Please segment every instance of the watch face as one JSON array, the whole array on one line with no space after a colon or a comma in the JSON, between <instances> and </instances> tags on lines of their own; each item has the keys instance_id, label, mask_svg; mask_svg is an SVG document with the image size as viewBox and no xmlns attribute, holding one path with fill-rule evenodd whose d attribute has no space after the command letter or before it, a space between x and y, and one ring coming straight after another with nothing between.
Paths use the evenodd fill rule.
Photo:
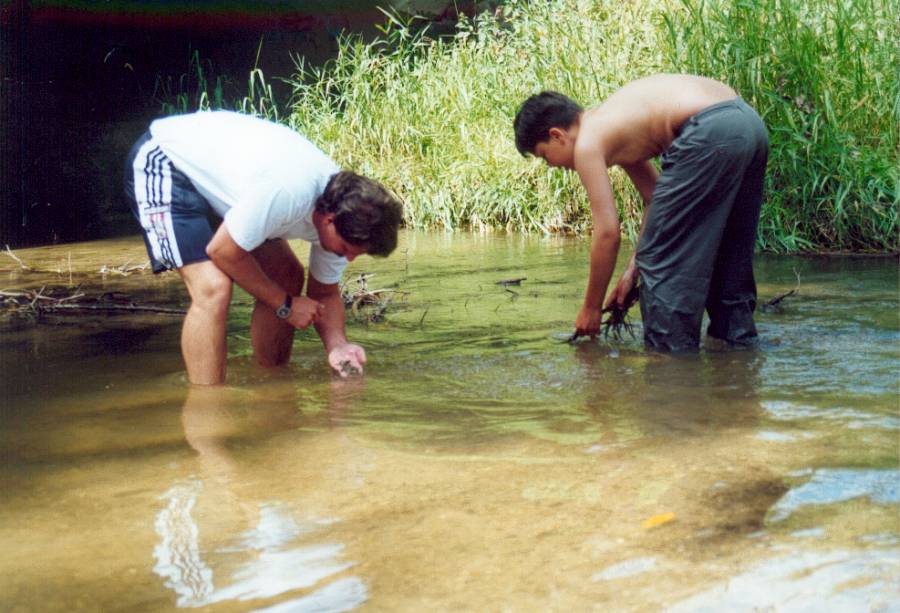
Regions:
<instances>
[{"instance_id":1,"label":"watch face","mask_svg":"<svg viewBox=\"0 0 900 613\"><path fill-rule=\"evenodd\" d=\"M276 311L276 316L281 319L285 319L289 317L291 310L290 306L286 305L281 305Z\"/></svg>"}]
</instances>

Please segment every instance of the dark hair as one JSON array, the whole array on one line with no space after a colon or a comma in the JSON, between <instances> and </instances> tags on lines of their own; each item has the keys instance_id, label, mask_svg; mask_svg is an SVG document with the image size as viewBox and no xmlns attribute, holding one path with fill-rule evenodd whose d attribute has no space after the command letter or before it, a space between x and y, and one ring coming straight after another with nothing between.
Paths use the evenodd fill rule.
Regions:
<instances>
[{"instance_id":1,"label":"dark hair","mask_svg":"<svg viewBox=\"0 0 900 613\"><path fill-rule=\"evenodd\" d=\"M577 119L583 108L571 98L554 91L544 91L528 98L520 107L514 120L515 142L518 151L524 156L533 154L536 144L549 140L549 130L554 127L568 129Z\"/></svg>"},{"instance_id":2,"label":"dark hair","mask_svg":"<svg viewBox=\"0 0 900 613\"><path fill-rule=\"evenodd\" d=\"M381 185L373 180L349 171L340 171L330 178L324 191L314 204L317 212L335 214L335 228L342 238L353 245L365 247L369 255L386 257L396 248L398 228L403 218L402 204Z\"/></svg>"}]
</instances>

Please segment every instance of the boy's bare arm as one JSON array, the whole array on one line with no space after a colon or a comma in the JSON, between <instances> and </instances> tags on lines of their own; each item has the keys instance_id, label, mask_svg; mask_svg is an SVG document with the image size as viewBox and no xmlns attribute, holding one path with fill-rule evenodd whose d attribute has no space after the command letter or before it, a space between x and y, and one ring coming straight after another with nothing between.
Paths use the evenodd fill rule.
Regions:
<instances>
[{"instance_id":1,"label":"boy's bare arm","mask_svg":"<svg viewBox=\"0 0 900 613\"><path fill-rule=\"evenodd\" d=\"M638 163L622 166L639 192L644 203L644 209L638 239L638 244L644 229L644 225L652 200L652 196L659 174L655 167L649 159ZM614 303L624 306L626 299L636 280L636 264L635 260L637 251L636 246L620 279L607 297L604 308L608 308Z\"/></svg>"},{"instance_id":2,"label":"boy's bare arm","mask_svg":"<svg viewBox=\"0 0 900 613\"><path fill-rule=\"evenodd\" d=\"M644 225L652 200L652 196L655 188L659 173L653 164L649 159L632 165L622 165L623 169L629 177L637 189L644 204L644 208L639 232L638 241L639 242L644 230ZM629 267L633 267L636 248L629 263Z\"/></svg>"},{"instance_id":3,"label":"boy's bare arm","mask_svg":"<svg viewBox=\"0 0 900 613\"><path fill-rule=\"evenodd\" d=\"M636 187L644 203L645 209L650 206L654 189L659 175L658 171L651 161L648 159L634 164L622 165L621 166Z\"/></svg>"},{"instance_id":4,"label":"boy's bare arm","mask_svg":"<svg viewBox=\"0 0 900 613\"><path fill-rule=\"evenodd\" d=\"M583 306L576 320L576 333L594 335L599 331L601 315L600 310L615 265L620 239L619 222L605 158L600 151L576 152L575 167L587 192L592 212L593 227L590 257L590 272Z\"/></svg>"}]
</instances>

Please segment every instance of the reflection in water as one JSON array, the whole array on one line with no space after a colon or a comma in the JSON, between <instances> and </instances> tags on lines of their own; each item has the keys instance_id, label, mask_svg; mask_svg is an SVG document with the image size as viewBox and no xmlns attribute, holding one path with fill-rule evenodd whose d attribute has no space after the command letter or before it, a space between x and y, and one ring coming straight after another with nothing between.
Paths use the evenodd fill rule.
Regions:
<instances>
[{"instance_id":1,"label":"reflection in water","mask_svg":"<svg viewBox=\"0 0 900 613\"><path fill-rule=\"evenodd\" d=\"M847 428L856 429L864 429L873 428L896 431L900 429L900 417L893 415L883 415L875 414L856 409L844 408L830 408L805 405L787 401L776 401L772 400L763 402L763 408L775 419L785 421L798 421L810 419L845 423Z\"/></svg>"},{"instance_id":2,"label":"reflection in water","mask_svg":"<svg viewBox=\"0 0 900 613\"><path fill-rule=\"evenodd\" d=\"M783 612L859 611L864 610L888 613L900 611L900 587L896 580L900 565L896 550L872 550L863 552L837 551L822 553L807 551L769 560L747 572L732 578L724 585L700 594L666 609L667 613L687 613L727 611L776 611Z\"/></svg>"},{"instance_id":3,"label":"reflection in water","mask_svg":"<svg viewBox=\"0 0 900 613\"><path fill-rule=\"evenodd\" d=\"M655 557L642 557L628 560L612 565L597 573L592 576L592 581L605 581L627 577L650 571L656 567L657 561Z\"/></svg>"},{"instance_id":4,"label":"reflection in water","mask_svg":"<svg viewBox=\"0 0 900 613\"><path fill-rule=\"evenodd\" d=\"M154 571L166 580L165 585L175 591L178 596L176 604L180 607L198 606L206 603L213 590L212 571L201 558L199 544L199 530L192 518L191 513L203 484L198 479L190 482L175 485L162 496L162 500L167 500L167 506L157 515L155 527L161 541L154 549L155 566Z\"/></svg>"},{"instance_id":5,"label":"reflection in water","mask_svg":"<svg viewBox=\"0 0 900 613\"><path fill-rule=\"evenodd\" d=\"M254 434L254 428L275 431L299 426L297 406L289 396L267 405L255 404L248 408L244 391L225 388L194 386L190 388L182 413L185 438L199 455L204 475L174 484L161 498L167 504L156 517L155 527L160 540L154 549L155 571L176 594L178 607L197 607L235 600L267 599L320 585L325 580L354 566L354 562L342 561L344 546L338 543L307 543L315 533L339 520L327 518L299 521L286 503L273 500L261 501L254 505L243 499L232 485L241 470L240 464L228 450L228 442ZM357 577L339 577L310 594L264 609L270 611L351 610L369 598L365 583ZM230 539L216 535L217 546L207 550L200 545L201 530L193 513L206 484L223 491L232 508L216 508L216 515L221 516L236 512L243 522L255 521L255 525ZM329 408L329 418L343 412L345 403L361 383L334 382L336 403Z\"/></svg>"},{"instance_id":6,"label":"reflection in water","mask_svg":"<svg viewBox=\"0 0 900 613\"><path fill-rule=\"evenodd\" d=\"M270 607L255 610L260 613L339 613L352 610L362 605L369 597L365 583L355 576L337 580L307 596L290 600Z\"/></svg>"},{"instance_id":7,"label":"reflection in water","mask_svg":"<svg viewBox=\"0 0 900 613\"><path fill-rule=\"evenodd\" d=\"M714 436L721 431L738 427L753 428L762 413L758 399L759 375L765 364L765 354L753 351L709 353L697 355L678 355L613 352L602 346L586 344L578 347L576 355L584 368L584 377L593 384L585 395L585 409L601 423L603 432L614 433L620 442L651 437L673 438Z\"/></svg>"},{"instance_id":8,"label":"reflection in water","mask_svg":"<svg viewBox=\"0 0 900 613\"><path fill-rule=\"evenodd\" d=\"M771 509L770 516L771 521L782 521L802 507L813 505L825 505L838 503L857 498L866 498L872 502L885 505L900 503L900 471L896 470L826 469L819 469L814 472L810 480L786 493Z\"/></svg>"}]
</instances>

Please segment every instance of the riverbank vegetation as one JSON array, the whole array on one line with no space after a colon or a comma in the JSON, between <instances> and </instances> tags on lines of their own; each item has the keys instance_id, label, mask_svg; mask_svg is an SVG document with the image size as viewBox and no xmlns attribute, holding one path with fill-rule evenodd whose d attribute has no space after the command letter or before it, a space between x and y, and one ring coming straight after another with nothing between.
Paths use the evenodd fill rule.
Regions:
<instances>
[{"instance_id":1,"label":"riverbank vegetation","mask_svg":"<svg viewBox=\"0 0 900 613\"><path fill-rule=\"evenodd\" d=\"M453 37L432 37L414 22L390 15L382 39L368 44L353 36L343 37L337 58L320 68L297 67L291 105L279 117L307 135L342 164L386 183L406 202L407 223L413 227L460 228L502 228L535 232L585 232L590 224L589 208L577 177L519 156L513 144L512 119L521 101L541 89L559 90L590 106L630 80L659 72L692 72L729 82L762 115L770 130L771 146L766 198L759 231L759 246L767 251L897 251L900 160L898 153L898 9L895 0L651 0L635 3L600 0L559 0L531 3L513 0L496 11L460 21ZM614 170L613 180L624 229L634 239L642 210L637 194L622 173ZM246 99L241 103L245 112L257 110Z\"/></svg>"},{"instance_id":2,"label":"riverbank vegetation","mask_svg":"<svg viewBox=\"0 0 900 613\"><path fill-rule=\"evenodd\" d=\"M773 251L898 249L898 153L897 4L891 0L757 0L736 3L724 0L626 3L603 0L559 0L539 3L511 2L496 12L461 22L453 39L431 39L396 17L389 22L384 41L369 44L347 37L336 60L320 70L305 71L295 82L296 96L290 121L343 163L378 178L395 189L407 204L408 222L415 227L499 227L548 232L583 232L589 223L589 210L576 176L549 170L538 161L521 159L513 145L511 122L521 100L541 89L558 89L590 106L629 80L662 71L701 73L731 83L762 114L770 130L772 147L765 205L760 226L760 247ZM638 196L619 172L614 178L623 223L633 238L641 215Z\"/></svg>"}]
</instances>

